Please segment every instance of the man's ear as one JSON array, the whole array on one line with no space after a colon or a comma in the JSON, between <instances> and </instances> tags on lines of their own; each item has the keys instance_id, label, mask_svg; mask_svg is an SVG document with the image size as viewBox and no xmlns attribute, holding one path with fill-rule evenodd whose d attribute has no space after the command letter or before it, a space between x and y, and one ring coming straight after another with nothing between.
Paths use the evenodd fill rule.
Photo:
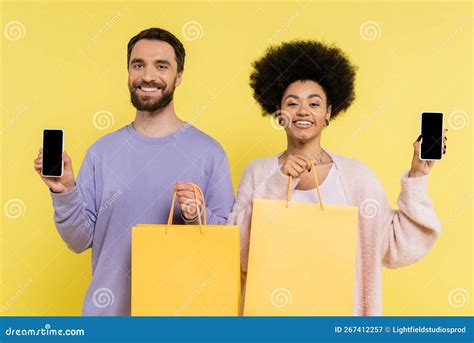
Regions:
<instances>
[{"instance_id":1,"label":"man's ear","mask_svg":"<svg viewBox=\"0 0 474 343\"><path fill-rule=\"evenodd\" d=\"M183 71L182 71L178 73L176 79L175 83L175 87L179 86L181 84L182 80Z\"/></svg>"}]
</instances>

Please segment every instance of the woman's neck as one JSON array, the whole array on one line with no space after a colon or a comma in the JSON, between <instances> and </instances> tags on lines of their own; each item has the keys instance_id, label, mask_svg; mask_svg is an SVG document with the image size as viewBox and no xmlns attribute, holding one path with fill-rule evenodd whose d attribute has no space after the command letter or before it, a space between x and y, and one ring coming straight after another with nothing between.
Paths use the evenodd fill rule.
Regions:
<instances>
[{"instance_id":1,"label":"woman's neck","mask_svg":"<svg viewBox=\"0 0 474 343\"><path fill-rule=\"evenodd\" d=\"M295 155L300 155L304 156L308 158L313 158L321 155L324 151L320 144L320 134L311 140L305 141L296 140L292 138L288 137L287 140L287 149L285 153Z\"/></svg>"}]
</instances>

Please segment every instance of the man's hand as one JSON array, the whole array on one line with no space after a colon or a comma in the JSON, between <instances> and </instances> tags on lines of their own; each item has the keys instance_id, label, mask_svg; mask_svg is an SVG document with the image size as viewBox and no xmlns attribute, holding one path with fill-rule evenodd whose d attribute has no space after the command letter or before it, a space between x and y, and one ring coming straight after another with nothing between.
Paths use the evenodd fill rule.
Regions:
<instances>
[{"instance_id":1,"label":"man's hand","mask_svg":"<svg viewBox=\"0 0 474 343\"><path fill-rule=\"evenodd\" d=\"M190 221L196 219L198 214L197 211L197 206L200 205L200 210L202 213L202 208L203 200L201 195L199 191L197 193L198 204L196 204L196 198L192 184L178 181L174 187L174 191L177 191L177 197L178 203L185 219Z\"/></svg>"},{"instance_id":2,"label":"man's hand","mask_svg":"<svg viewBox=\"0 0 474 343\"><path fill-rule=\"evenodd\" d=\"M64 162L64 171L62 177L44 177L41 175L43 155L43 149L40 147L38 157L34 161L34 167L40 177L44 182L53 192L57 193L61 193L66 192L72 190L75 186L75 182L71 159L67 153L63 151L62 158Z\"/></svg>"}]
</instances>

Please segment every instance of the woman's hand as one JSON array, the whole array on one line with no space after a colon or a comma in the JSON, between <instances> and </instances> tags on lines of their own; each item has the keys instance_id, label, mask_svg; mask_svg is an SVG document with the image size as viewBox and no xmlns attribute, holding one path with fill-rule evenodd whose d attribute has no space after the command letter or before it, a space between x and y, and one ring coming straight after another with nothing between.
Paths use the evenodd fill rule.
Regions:
<instances>
[{"instance_id":1,"label":"woman's hand","mask_svg":"<svg viewBox=\"0 0 474 343\"><path fill-rule=\"evenodd\" d=\"M416 177L421 176L428 175L431 170L433 166L435 161L420 160L419 155L419 151L421 146L422 140L422 136L420 135L413 145L414 147L414 151L413 155L411 168L408 175L410 177ZM443 154L447 153L446 152L446 143L447 139L446 134L447 129L445 129L443 135Z\"/></svg>"},{"instance_id":2,"label":"woman's hand","mask_svg":"<svg viewBox=\"0 0 474 343\"><path fill-rule=\"evenodd\" d=\"M283 174L288 175L293 177L297 177L304 172L310 169L312 165L311 161L307 158L303 156L299 155L289 155L284 161L281 170Z\"/></svg>"}]
</instances>

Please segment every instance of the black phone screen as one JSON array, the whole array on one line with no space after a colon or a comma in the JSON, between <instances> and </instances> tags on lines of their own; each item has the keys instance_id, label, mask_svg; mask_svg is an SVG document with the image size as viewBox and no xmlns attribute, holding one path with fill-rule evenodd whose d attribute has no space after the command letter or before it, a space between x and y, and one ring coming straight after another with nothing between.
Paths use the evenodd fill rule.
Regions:
<instances>
[{"instance_id":1,"label":"black phone screen","mask_svg":"<svg viewBox=\"0 0 474 343\"><path fill-rule=\"evenodd\" d=\"M63 130L53 130L47 129L43 131L43 151L42 174L44 176L62 176L62 163L63 141Z\"/></svg>"},{"instance_id":2,"label":"black phone screen","mask_svg":"<svg viewBox=\"0 0 474 343\"><path fill-rule=\"evenodd\" d=\"M442 158L443 132L443 113L423 112L421 120L421 127L422 141L420 155L421 159L434 160L439 160Z\"/></svg>"}]
</instances>

